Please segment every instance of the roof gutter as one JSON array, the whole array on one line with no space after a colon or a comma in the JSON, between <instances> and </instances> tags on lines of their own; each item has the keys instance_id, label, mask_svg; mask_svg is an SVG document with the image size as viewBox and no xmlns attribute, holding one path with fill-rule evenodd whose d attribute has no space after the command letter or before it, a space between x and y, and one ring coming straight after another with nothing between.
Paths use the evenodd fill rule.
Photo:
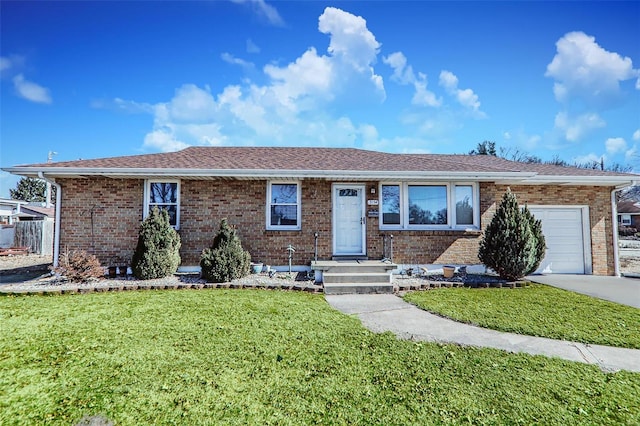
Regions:
<instances>
[{"instance_id":1,"label":"roof gutter","mask_svg":"<svg viewBox=\"0 0 640 426\"><path fill-rule=\"evenodd\" d=\"M611 192L612 221L613 243L614 267L614 276L621 277L619 255L618 220L617 205L616 194L619 190L623 189L629 186L634 186L639 183L636 181L632 181L630 185L620 185L615 187Z\"/></svg>"},{"instance_id":2,"label":"roof gutter","mask_svg":"<svg viewBox=\"0 0 640 426\"><path fill-rule=\"evenodd\" d=\"M50 179L45 176L43 171L39 171L38 176L39 178L56 187L56 197L55 212L54 235L54 243L53 264L53 268L58 266L60 250L60 230L61 208L61 200L62 192L61 185Z\"/></svg>"},{"instance_id":3,"label":"roof gutter","mask_svg":"<svg viewBox=\"0 0 640 426\"><path fill-rule=\"evenodd\" d=\"M34 175L41 172L61 177L68 176L72 177L83 176L127 177L138 178L153 176L195 177L248 178L260 179L281 178L328 178L332 179L341 178L376 180L385 179L397 179L406 180L432 178L442 180L443 176L447 174L447 178L487 180L506 179L522 180L534 178L537 174L533 172L455 172L408 170L396 171L374 170L361 171L355 170L290 170L268 169L188 169L142 168L87 168L53 167L36 168L28 166L2 168L8 172L20 175Z\"/></svg>"}]
</instances>

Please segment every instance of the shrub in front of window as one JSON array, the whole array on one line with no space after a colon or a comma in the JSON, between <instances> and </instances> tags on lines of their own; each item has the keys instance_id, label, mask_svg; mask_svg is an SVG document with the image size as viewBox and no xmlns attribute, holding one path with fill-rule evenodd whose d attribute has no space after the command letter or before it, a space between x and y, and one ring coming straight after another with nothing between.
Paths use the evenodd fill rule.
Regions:
<instances>
[{"instance_id":1,"label":"shrub in front of window","mask_svg":"<svg viewBox=\"0 0 640 426\"><path fill-rule=\"evenodd\" d=\"M181 261L179 251L181 244L180 237L170 224L169 220L169 216L166 210L154 207L147 218L142 222L139 234L137 246L133 256L131 265L134 276L139 279L145 280L166 277L175 273Z\"/></svg>"},{"instance_id":2,"label":"shrub in front of window","mask_svg":"<svg viewBox=\"0 0 640 426\"><path fill-rule=\"evenodd\" d=\"M81 250L77 251L75 250L70 252L66 251L60 256L58 266L52 270L63 277L72 282L87 282L104 277L104 269L100 264L99 260L93 255Z\"/></svg>"},{"instance_id":3,"label":"shrub in front of window","mask_svg":"<svg viewBox=\"0 0 640 426\"><path fill-rule=\"evenodd\" d=\"M243 249L241 242L234 229L230 226L226 218L221 221L219 232L214 238L212 246L203 250L200 263L203 278L209 281L220 283L243 277L249 274L251 258L249 252Z\"/></svg>"},{"instance_id":4,"label":"shrub in front of window","mask_svg":"<svg viewBox=\"0 0 640 426\"><path fill-rule=\"evenodd\" d=\"M542 233L541 222L534 217L527 208L520 209L514 194L508 189L496 211L494 216L484 233L480 246L478 257L486 266L494 270L501 278L509 280L517 280L533 272L537 269L545 254L545 241Z\"/></svg>"},{"instance_id":5,"label":"shrub in front of window","mask_svg":"<svg viewBox=\"0 0 640 426\"><path fill-rule=\"evenodd\" d=\"M636 228L628 226L621 226L618 228L618 232L620 236L633 236L638 232Z\"/></svg>"}]
</instances>

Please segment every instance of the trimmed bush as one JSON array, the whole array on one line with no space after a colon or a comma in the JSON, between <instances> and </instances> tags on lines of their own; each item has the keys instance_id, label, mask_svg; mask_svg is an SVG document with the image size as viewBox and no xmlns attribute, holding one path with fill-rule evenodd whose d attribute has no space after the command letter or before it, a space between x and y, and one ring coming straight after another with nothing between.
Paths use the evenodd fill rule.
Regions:
<instances>
[{"instance_id":1,"label":"trimmed bush","mask_svg":"<svg viewBox=\"0 0 640 426\"><path fill-rule=\"evenodd\" d=\"M134 276L139 279L145 280L166 277L175 273L181 261L179 251L181 244L179 235L171 226L169 220L168 212L154 207L147 218L142 222L139 234L137 246L133 256L131 265Z\"/></svg>"},{"instance_id":2,"label":"trimmed bush","mask_svg":"<svg viewBox=\"0 0 640 426\"><path fill-rule=\"evenodd\" d=\"M491 222L486 229L480 245L478 257L486 266L494 270L501 278L509 280L517 280L535 271L544 257L546 246L540 220L536 220L527 207L520 209L514 194L508 188Z\"/></svg>"},{"instance_id":3,"label":"trimmed bush","mask_svg":"<svg viewBox=\"0 0 640 426\"><path fill-rule=\"evenodd\" d=\"M634 236L637 234L638 230L634 227L622 225L618 227L618 232L619 236Z\"/></svg>"},{"instance_id":4,"label":"trimmed bush","mask_svg":"<svg viewBox=\"0 0 640 426\"><path fill-rule=\"evenodd\" d=\"M235 230L228 223L225 217L221 222L219 232L214 238L212 246L203 250L200 263L202 273L202 277L209 281L220 283L243 277L249 274L250 268L250 255L248 251L244 250L238 237Z\"/></svg>"},{"instance_id":5,"label":"trimmed bush","mask_svg":"<svg viewBox=\"0 0 640 426\"><path fill-rule=\"evenodd\" d=\"M104 277L104 270L97 257L82 250L66 251L60 256L58 266L52 270L63 277L72 282L87 282Z\"/></svg>"}]
</instances>

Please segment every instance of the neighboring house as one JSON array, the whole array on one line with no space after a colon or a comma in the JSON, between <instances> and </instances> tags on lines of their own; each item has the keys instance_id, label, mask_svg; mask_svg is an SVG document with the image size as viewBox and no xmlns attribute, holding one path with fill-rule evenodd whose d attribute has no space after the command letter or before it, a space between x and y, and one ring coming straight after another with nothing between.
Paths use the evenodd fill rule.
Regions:
<instances>
[{"instance_id":1,"label":"neighboring house","mask_svg":"<svg viewBox=\"0 0 640 426\"><path fill-rule=\"evenodd\" d=\"M307 265L315 257L316 234L318 260L345 257L379 259L392 256L395 264L478 264L478 243L506 189L510 187L522 205L526 204L542 222L548 248L541 271L609 275L617 274L614 192L633 183L640 175L514 162L491 156L411 154L394 154L345 148L205 147L191 147L178 152L17 166L3 169L17 175L46 178L58 185L56 248L83 249L96 254L104 265L129 261L135 248L140 222L154 206L166 209L182 240L181 255L183 267L197 267L202 249L210 245L222 218L228 218L254 259L272 265L287 265L287 245L295 246L294 264Z\"/></svg>"},{"instance_id":2,"label":"neighboring house","mask_svg":"<svg viewBox=\"0 0 640 426\"><path fill-rule=\"evenodd\" d=\"M0 198L0 225L8 225L13 224L14 220L14 214L21 212L21 206L28 204L26 201L22 201L10 199Z\"/></svg>"},{"instance_id":3,"label":"neighboring house","mask_svg":"<svg viewBox=\"0 0 640 426\"><path fill-rule=\"evenodd\" d=\"M14 218L16 218L20 221L54 221L55 209L54 207L44 207L40 205L25 204L21 206L20 211L14 214Z\"/></svg>"},{"instance_id":4,"label":"neighboring house","mask_svg":"<svg viewBox=\"0 0 640 426\"><path fill-rule=\"evenodd\" d=\"M640 230L640 202L636 201L622 201L617 204L618 213L618 224L621 226L626 226L635 228Z\"/></svg>"}]
</instances>

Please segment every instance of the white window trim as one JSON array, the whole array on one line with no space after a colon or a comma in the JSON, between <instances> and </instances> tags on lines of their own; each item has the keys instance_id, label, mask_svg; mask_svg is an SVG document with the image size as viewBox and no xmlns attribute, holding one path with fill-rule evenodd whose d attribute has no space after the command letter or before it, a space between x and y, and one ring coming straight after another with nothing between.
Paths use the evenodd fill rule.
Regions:
<instances>
[{"instance_id":1,"label":"white window trim","mask_svg":"<svg viewBox=\"0 0 640 426\"><path fill-rule=\"evenodd\" d=\"M477 182L457 181L433 182L427 182L411 181L409 182L380 182L378 190L380 210L379 229L386 230L478 230L480 222L479 186ZM417 225L409 224L408 192L409 186L445 186L447 197L447 225ZM473 214L473 225L465 224L459 225L455 223L455 186L472 186L472 200L474 209ZM400 187L400 225L382 223L383 213L382 185L387 186L392 186L396 185Z\"/></svg>"},{"instance_id":2,"label":"white window trim","mask_svg":"<svg viewBox=\"0 0 640 426\"><path fill-rule=\"evenodd\" d=\"M267 182L266 211L266 230L283 231L297 231L301 230L301 213L302 209L301 196L302 186L300 181L285 181L276 180ZM273 184L278 184L291 185L293 184L297 185L297 194L296 198L297 210L297 225L271 225L271 193Z\"/></svg>"},{"instance_id":3,"label":"white window trim","mask_svg":"<svg viewBox=\"0 0 640 426\"><path fill-rule=\"evenodd\" d=\"M151 180L145 180L144 189L143 215L143 219L146 219L148 217L150 210L150 187L152 183L177 183L176 212L176 225L172 227L177 230L180 228L180 221L181 199L181 184L180 180L172 180L155 179Z\"/></svg>"},{"instance_id":4,"label":"white window trim","mask_svg":"<svg viewBox=\"0 0 640 426\"><path fill-rule=\"evenodd\" d=\"M403 225L404 210L403 195L403 184L400 182L384 182L380 184L378 189L379 197L379 228L387 230L401 230ZM399 208L400 224L383 224L384 213L383 208L384 207L383 200L383 194L382 187L385 186L399 186L399 197L400 195L399 204Z\"/></svg>"}]
</instances>

